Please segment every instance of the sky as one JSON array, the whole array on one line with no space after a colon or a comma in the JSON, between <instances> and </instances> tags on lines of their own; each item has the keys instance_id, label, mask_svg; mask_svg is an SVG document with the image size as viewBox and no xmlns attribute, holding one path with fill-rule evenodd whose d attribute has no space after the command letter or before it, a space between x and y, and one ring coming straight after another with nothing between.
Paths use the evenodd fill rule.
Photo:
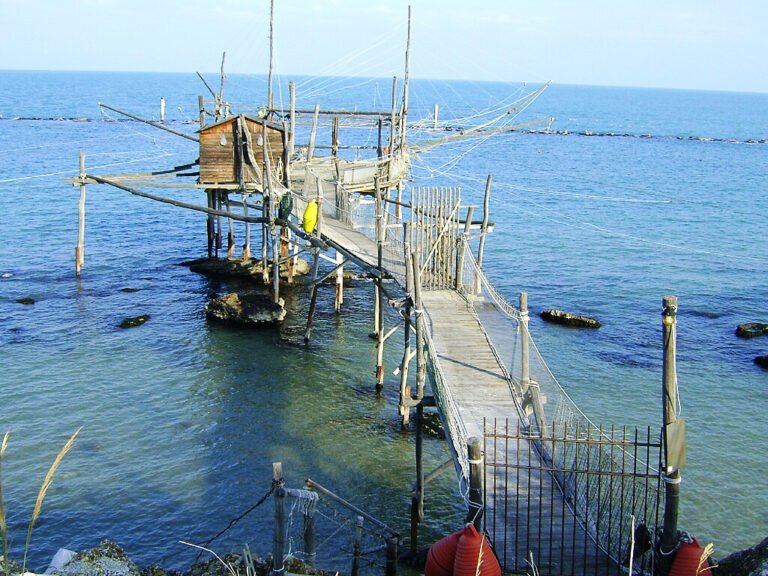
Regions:
<instances>
[{"instance_id":1,"label":"sky","mask_svg":"<svg viewBox=\"0 0 768 576\"><path fill-rule=\"evenodd\" d=\"M768 0L275 0L275 72L282 76L305 75L402 76L409 3L412 11L411 78L479 80L617 86L768 92ZM157 72L217 72L225 51L227 73L266 73L268 66L269 29L269 0L0 0L0 69L152 71Z\"/></svg>"}]
</instances>

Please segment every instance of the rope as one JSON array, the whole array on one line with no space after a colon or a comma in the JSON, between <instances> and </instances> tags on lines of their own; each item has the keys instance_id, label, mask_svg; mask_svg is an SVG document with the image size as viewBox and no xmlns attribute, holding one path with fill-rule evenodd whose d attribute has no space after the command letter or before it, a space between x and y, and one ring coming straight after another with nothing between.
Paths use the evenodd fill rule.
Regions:
<instances>
[{"instance_id":1,"label":"rope","mask_svg":"<svg viewBox=\"0 0 768 576\"><path fill-rule=\"evenodd\" d=\"M231 520L227 526L212 537L199 546L206 548L213 542L237 524L241 520L260 506L273 494L278 485L277 481L273 481L268 491L254 504L235 518ZM198 562L204 550L201 550L198 554L194 563Z\"/></svg>"}]
</instances>

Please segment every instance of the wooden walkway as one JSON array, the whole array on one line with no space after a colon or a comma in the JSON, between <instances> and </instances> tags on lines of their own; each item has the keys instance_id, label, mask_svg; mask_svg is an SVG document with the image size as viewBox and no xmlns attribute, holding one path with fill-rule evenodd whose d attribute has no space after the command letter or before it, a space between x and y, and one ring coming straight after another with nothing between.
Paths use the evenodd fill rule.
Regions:
<instances>
[{"instance_id":1,"label":"wooden walkway","mask_svg":"<svg viewBox=\"0 0 768 576\"><path fill-rule=\"evenodd\" d=\"M596 547L574 516L569 504L565 502L550 473L542 470L538 454L529 442L510 442L505 448L506 453L489 455L496 462L523 463L522 469L496 468L485 472L485 524L490 532L504 535L503 542L496 541L496 552L503 565L526 568L529 553L533 554L537 567L542 574L604 574L616 569ZM436 402L444 416L449 410L458 415L466 438L458 439L460 444L472 436L484 439L484 422L509 422L509 430L516 430L520 419L517 403L480 322L462 295L453 290L426 290L422 292L423 309L431 337L432 356L437 358L447 392L443 395L434 389ZM377 261L377 244L372 240L326 214L321 233L323 239L354 256L358 262L375 268ZM383 262L386 271L404 264L391 256Z\"/></svg>"}]
</instances>

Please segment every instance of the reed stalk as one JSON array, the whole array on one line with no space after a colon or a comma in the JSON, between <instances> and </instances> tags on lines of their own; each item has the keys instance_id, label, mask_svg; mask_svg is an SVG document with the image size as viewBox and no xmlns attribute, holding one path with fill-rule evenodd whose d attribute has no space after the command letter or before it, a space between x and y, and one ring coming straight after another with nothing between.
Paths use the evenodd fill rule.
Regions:
<instances>
[{"instance_id":1,"label":"reed stalk","mask_svg":"<svg viewBox=\"0 0 768 576\"><path fill-rule=\"evenodd\" d=\"M26 538L22 566L22 573L26 572L26 563L32 532L35 524L40 514L44 498L53 481L54 475L62 461L73 445L82 428L76 430L59 452L55 458L48 471L39 490L33 511L32 516L27 528Z\"/></svg>"},{"instance_id":2,"label":"reed stalk","mask_svg":"<svg viewBox=\"0 0 768 576\"><path fill-rule=\"evenodd\" d=\"M0 445L0 538L2 542L2 562L3 570L7 573L9 572L8 565L7 523L4 505L2 475L2 464L6 449L10 432L6 432Z\"/></svg>"}]
</instances>

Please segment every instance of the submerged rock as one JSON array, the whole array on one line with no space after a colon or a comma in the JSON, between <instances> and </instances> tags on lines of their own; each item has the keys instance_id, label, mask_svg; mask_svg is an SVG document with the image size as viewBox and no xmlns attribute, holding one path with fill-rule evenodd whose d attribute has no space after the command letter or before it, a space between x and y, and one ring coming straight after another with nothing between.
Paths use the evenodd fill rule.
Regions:
<instances>
[{"instance_id":1,"label":"submerged rock","mask_svg":"<svg viewBox=\"0 0 768 576\"><path fill-rule=\"evenodd\" d=\"M139 316L126 318L120 323L119 327L125 329L140 326L151 318L149 314L144 314Z\"/></svg>"},{"instance_id":2,"label":"submerged rock","mask_svg":"<svg viewBox=\"0 0 768 576\"><path fill-rule=\"evenodd\" d=\"M735 552L727 557L717 562L716 566L713 570L714 576L763 576L768 573L768 536L763 541L751 548Z\"/></svg>"},{"instance_id":3,"label":"submerged rock","mask_svg":"<svg viewBox=\"0 0 768 576\"><path fill-rule=\"evenodd\" d=\"M206 316L212 320L245 326L261 326L278 324L285 318L286 312L282 298L278 303L274 303L270 297L264 294L252 292L244 293L231 293L212 300L205 307Z\"/></svg>"},{"instance_id":4,"label":"submerged rock","mask_svg":"<svg viewBox=\"0 0 768 576\"><path fill-rule=\"evenodd\" d=\"M120 289L121 292L130 293L135 293L141 290L137 288L127 287L125 287Z\"/></svg>"},{"instance_id":5,"label":"submerged rock","mask_svg":"<svg viewBox=\"0 0 768 576\"><path fill-rule=\"evenodd\" d=\"M35 299L31 297L23 297L25 298L20 298L15 301L18 303L24 305L32 305L36 303Z\"/></svg>"},{"instance_id":6,"label":"submerged rock","mask_svg":"<svg viewBox=\"0 0 768 576\"><path fill-rule=\"evenodd\" d=\"M737 325L736 336L743 338L751 338L768 335L768 324L758 323L745 323Z\"/></svg>"},{"instance_id":7,"label":"submerged rock","mask_svg":"<svg viewBox=\"0 0 768 576\"><path fill-rule=\"evenodd\" d=\"M203 258L183 263L192 271L206 275L244 278L261 280L263 276L263 269L261 261L253 258L246 261L239 258ZM304 260L298 257L294 270L294 277L304 276L309 273L310 265ZM280 264L280 276L283 280L288 278L288 261ZM271 266L268 265L267 273L271 274Z\"/></svg>"},{"instance_id":8,"label":"submerged rock","mask_svg":"<svg viewBox=\"0 0 768 576\"><path fill-rule=\"evenodd\" d=\"M764 368L768 368L768 354L760 356L759 356L754 359L754 363Z\"/></svg>"},{"instance_id":9,"label":"submerged rock","mask_svg":"<svg viewBox=\"0 0 768 576\"><path fill-rule=\"evenodd\" d=\"M548 322L574 327L597 328L601 328L601 323L597 320L589 317L578 315L555 309L549 309L541 312L539 317Z\"/></svg>"}]
</instances>

